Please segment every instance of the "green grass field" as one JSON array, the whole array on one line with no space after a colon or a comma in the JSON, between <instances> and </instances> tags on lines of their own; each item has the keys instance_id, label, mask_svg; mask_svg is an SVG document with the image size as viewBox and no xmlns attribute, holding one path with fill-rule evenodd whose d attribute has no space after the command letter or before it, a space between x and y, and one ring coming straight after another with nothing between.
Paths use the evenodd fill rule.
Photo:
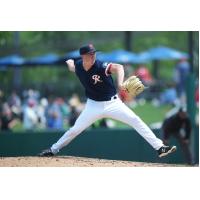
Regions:
<instances>
[{"instance_id":1,"label":"green grass field","mask_svg":"<svg viewBox=\"0 0 200 200\"><path fill-rule=\"evenodd\" d=\"M139 105L135 108L132 109L136 114L142 118L145 123L149 124L161 121L165 118L166 113L171 109L172 109L172 106L168 105L165 105L157 107L153 105L150 103L146 103L143 105Z\"/></svg>"}]
</instances>

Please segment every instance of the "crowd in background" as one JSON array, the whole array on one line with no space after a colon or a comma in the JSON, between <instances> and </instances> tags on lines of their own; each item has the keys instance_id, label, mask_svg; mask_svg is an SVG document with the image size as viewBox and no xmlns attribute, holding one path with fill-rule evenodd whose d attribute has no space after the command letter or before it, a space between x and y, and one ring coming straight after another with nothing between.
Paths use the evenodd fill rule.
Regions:
<instances>
[{"instance_id":1,"label":"crowd in background","mask_svg":"<svg viewBox=\"0 0 200 200\"><path fill-rule=\"evenodd\" d=\"M4 102L1 102L1 116L0 125L2 130L12 130L12 127L16 125L20 121L22 125L24 130L28 130L31 131L35 129L62 129L66 126L70 126L73 125L80 112L82 111L84 104L80 102L78 95L74 94L71 98L67 100L63 98L51 96L47 97L41 97L40 92L32 89L28 89L28 90L23 91L21 98L14 90L12 93ZM3 92L1 92L1 96L3 96Z\"/></svg>"},{"instance_id":2,"label":"crowd in background","mask_svg":"<svg viewBox=\"0 0 200 200\"><path fill-rule=\"evenodd\" d=\"M185 58L178 60L174 68L171 80L166 81L158 78L154 79L147 67L144 65L140 65L132 72L130 66L125 66L126 73L128 76L133 75L135 75L141 79L142 81L148 88L145 92L140 95L139 98L143 98L147 100L153 100L155 104L159 106L169 104L175 106L185 105L186 103L186 86L187 78L190 72L190 67L189 63L186 58ZM195 100L198 105L199 99L199 92L198 79L195 85Z\"/></svg>"},{"instance_id":3,"label":"crowd in background","mask_svg":"<svg viewBox=\"0 0 200 200\"><path fill-rule=\"evenodd\" d=\"M59 129L63 129L67 127L72 126L83 109L84 107L84 103L80 101L78 94L74 94L68 98L63 98L50 95L51 96L42 96L38 90L28 89L23 91L20 95L14 91L6 98L4 94L0 89L0 124L1 130L11 130L19 121L22 125L23 129L31 131L37 129L52 129L54 130ZM154 102L154 104L158 106L168 104L175 106L186 104L186 96L185 89L187 78L190 68L189 64L185 58L179 61L174 69L174 73L171 82L164 83L164 81L158 82L158 80L154 80L148 68L144 65L139 65L133 72L132 67L124 65L126 77L131 75L135 75L139 77L143 82L149 88L135 99L133 101L140 99L150 100ZM199 89L197 83L195 95L195 99L197 104L199 103ZM100 124L100 126L108 127L104 119Z\"/></svg>"}]
</instances>

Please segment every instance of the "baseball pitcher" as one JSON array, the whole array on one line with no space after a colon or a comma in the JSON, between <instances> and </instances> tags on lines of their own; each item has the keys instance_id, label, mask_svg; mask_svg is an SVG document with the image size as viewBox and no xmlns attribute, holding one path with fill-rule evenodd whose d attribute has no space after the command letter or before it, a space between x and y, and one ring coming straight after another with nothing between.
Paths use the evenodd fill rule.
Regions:
<instances>
[{"instance_id":1,"label":"baseball pitcher","mask_svg":"<svg viewBox=\"0 0 200 200\"><path fill-rule=\"evenodd\" d=\"M80 48L81 59L75 62L74 60L70 59L66 61L66 63L70 71L75 73L79 79L85 90L85 94L87 98L86 106L78 118L73 126L67 131L64 134L59 140L48 149L43 151L38 155L43 156L53 156L57 154L61 149L67 145L77 136L93 123L97 120L104 118L111 118L115 120L118 120L131 126L158 152L158 156L161 157L165 156L170 153L174 152L176 150L176 146L165 146L161 140L157 138L148 126L130 109L123 102L119 97L111 75L116 73L117 79L117 86L119 91L122 91L129 95L133 97L137 95L143 91L145 87L137 77L133 76L124 81L124 71L123 66L119 64L102 62L96 58L96 50L92 44L90 44Z\"/></svg>"}]
</instances>

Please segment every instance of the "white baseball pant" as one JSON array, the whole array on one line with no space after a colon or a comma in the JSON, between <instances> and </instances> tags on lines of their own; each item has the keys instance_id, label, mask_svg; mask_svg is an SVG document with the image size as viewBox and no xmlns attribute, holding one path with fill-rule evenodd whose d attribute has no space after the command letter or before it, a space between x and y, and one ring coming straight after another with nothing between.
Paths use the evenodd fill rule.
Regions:
<instances>
[{"instance_id":1,"label":"white baseball pant","mask_svg":"<svg viewBox=\"0 0 200 200\"><path fill-rule=\"evenodd\" d=\"M147 125L130 109L117 97L117 99L111 98L111 100L109 101L96 101L89 99L87 100L86 105L84 109L76 121L73 127L72 127L66 132L64 134L56 143L52 145L51 149L54 154L58 153L60 149L67 145L77 136L87 128L98 119L107 118L112 118L112 119L120 121L129 125L135 129L152 147L156 150L163 146L163 142L159 139L158 139Z\"/></svg>"}]
</instances>

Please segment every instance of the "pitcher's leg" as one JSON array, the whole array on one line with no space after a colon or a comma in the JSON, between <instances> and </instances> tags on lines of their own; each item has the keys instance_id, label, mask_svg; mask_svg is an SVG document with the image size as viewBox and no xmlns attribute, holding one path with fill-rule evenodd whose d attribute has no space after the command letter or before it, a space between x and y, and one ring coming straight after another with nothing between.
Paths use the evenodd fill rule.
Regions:
<instances>
[{"instance_id":1,"label":"pitcher's leg","mask_svg":"<svg viewBox=\"0 0 200 200\"><path fill-rule=\"evenodd\" d=\"M67 145L77 136L88 127L98 119L100 118L100 115L99 111L96 110L90 106L86 106L86 107L80 115L76 121L73 127L72 127L66 132L64 134L56 143L52 145L51 150L54 154L58 153L60 149Z\"/></svg>"},{"instance_id":2,"label":"pitcher's leg","mask_svg":"<svg viewBox=\"0 0 200 200\"><path fill-rule=\"evenodd\" d=\"M158 139L147 125L130 109L123 103L119 100L117 100L111 111L110 109L107 116L125 123L129 125L135 129L152 147L156 150L160 149L163 145L163 142L159 139Z\"/></svg>"}]
</instances>

